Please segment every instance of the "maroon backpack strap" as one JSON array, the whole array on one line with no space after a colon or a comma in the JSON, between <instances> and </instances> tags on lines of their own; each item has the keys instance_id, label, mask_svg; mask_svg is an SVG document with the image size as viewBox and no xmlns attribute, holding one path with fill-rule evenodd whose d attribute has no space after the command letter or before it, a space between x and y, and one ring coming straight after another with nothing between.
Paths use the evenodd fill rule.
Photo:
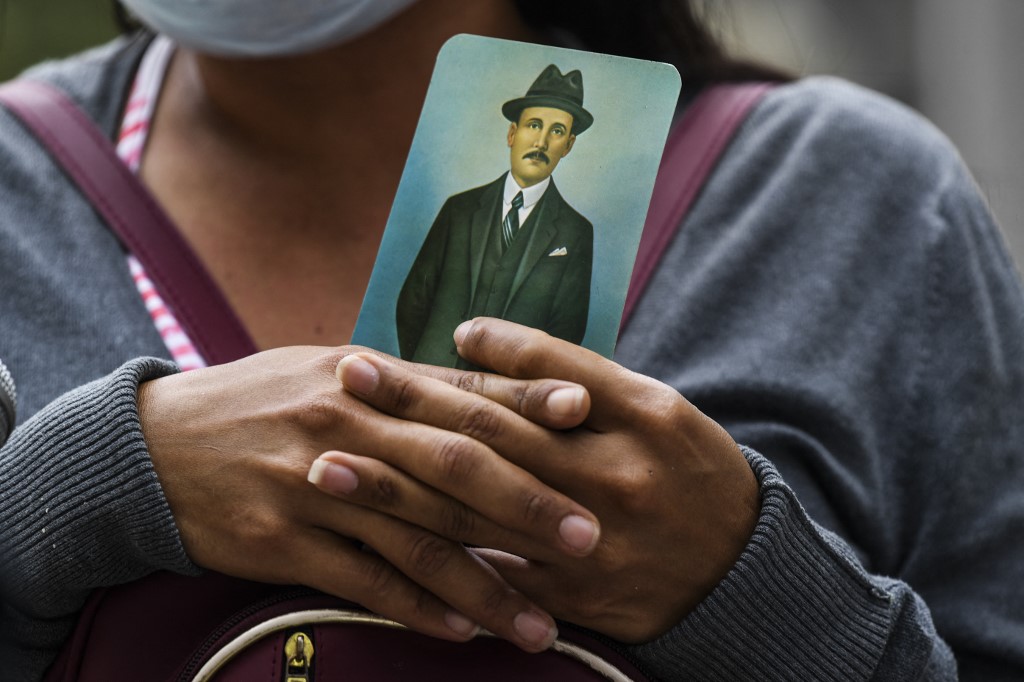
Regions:
<instances>
[{"instance_id":1,"label":"maroon backpack strap","mask_svg":"<svg viewBox=\"0 0 1024 682\"><path fill-rule=\"evenodd\" d=\"M21 121L48 151L108 225L128 251L136 257L159 284L160 293L207 363L222 364L256 352L255 345L216 284L182 236L149 192L119 158L112 143L72 100L60 90L44 83L22 79L0 86L0 102Z\"/></svg>"},{"instance_id":2,"label":"maroon backpack strap","mask_svg":"<svg viewBox=\"0 0 1024 682\"><path fill-rule=\"evenodd\" d=\"M628 291L621 324L625 326L662 256L697 197L705 181L716 165L719 158L750 111L774 83L725 84L707 88L697 97L674 127L669 137L656 180L651 203L642 235Z\"/></svg>"}]
</instances>

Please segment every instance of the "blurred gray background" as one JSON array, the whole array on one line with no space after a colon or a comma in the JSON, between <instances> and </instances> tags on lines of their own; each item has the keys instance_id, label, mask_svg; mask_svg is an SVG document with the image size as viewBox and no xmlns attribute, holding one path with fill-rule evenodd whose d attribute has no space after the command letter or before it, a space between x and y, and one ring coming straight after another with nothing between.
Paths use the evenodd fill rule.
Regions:
<instances>
[{"instance_id":1,"label":"blurred gray background","mask_svg":"<svg viewBox=\"0 0 1024 682\"><path fill-rule=\"evenodd\" d=\"M993 209L1017 261L1024 265L1024 124L1017 121L1024 111L1024 42L1024 0L750 0L718 0L713 15L724 40L737 52L771 62L798 74L831 73L884 92L914 107L938 125L956 143ZM45 57L67 54L114 35L110 0L0 0L0 80Z\"/></svg>"},{"instance_id":2,"label":"blurred gray background","mask_svg":"<svg viewBox=\"0 0 1024 682\"><path fill-rule=\"evenodd\" d=\"M970 167L1005 234L1020 270L1024 262L1024 72L1024 0L860 0L854 3L837 0L723 0L717 4L729 8L720 25L734 51L768 60L799 74L822 73L838 75L893 96L923 113L951 138Z\"/></svg>"}]
</instances>

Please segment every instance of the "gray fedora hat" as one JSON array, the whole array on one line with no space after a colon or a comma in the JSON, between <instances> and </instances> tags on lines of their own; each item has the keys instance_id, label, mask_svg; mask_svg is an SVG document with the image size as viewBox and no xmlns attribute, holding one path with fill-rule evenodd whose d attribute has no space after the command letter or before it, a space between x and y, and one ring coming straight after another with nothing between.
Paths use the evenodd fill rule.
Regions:
<instances>
[{"instance_id":1,"label":"gray fedora hat","mask_svg":"<svg viewBox=\"0 0 1024 682\"><path fill-rule=\"evenodd\" d=\"M502 107L502 113L509 120L517 124L522 110L531 107L547 107L559 109L570 113L573 117L572 134L580 134L592 125L593 117L583 106L583 80L580 70L573 70L563 75L555 65L551 64L545 68L529 88L525 96L508 101Z\"/></svg>"}]
</instances>

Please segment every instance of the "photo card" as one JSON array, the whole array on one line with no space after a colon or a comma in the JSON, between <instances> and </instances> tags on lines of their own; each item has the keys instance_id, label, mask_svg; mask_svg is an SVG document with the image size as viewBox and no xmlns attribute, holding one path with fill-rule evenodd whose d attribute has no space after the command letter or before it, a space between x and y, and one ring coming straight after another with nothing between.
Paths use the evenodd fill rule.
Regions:
<instances>
[{"instance_id":1,"label":"photo card","mask_svg":"<svg viewBox=\"0 0 1024 682\"><path fill-rule=\"evenodd\" d=\"M353 342L413 361L451 367L469 367L456 353L452 332L462 321L480 316L498 317L533 327L612 357L627 291L658 168L681 87L678 73L672 65L575 50L459 34L448 41L440 52L353 336Z\"/></svg>"}]
</instances>

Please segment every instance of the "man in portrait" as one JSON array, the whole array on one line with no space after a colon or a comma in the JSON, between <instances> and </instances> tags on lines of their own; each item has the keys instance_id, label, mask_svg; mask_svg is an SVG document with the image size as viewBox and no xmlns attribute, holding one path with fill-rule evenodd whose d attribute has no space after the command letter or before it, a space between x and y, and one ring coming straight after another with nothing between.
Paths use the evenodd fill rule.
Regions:
<instances>
[{"instance_id":1,"label":"man in portrait","mask_svg":"<svg viewBox=\"0 0 1024 682\"><path fill-rule=\"evenodd\" d=\"M575 70L563 75L555 65L548 65L531 85L525 96L506 102L500 110L510 122L507 135L511 169L490 183L449 197L436 217L402 287L395 316L401 358L443 366L466 366L456 354L452 333L461 322L479 316L498 317L540 329L556 337L580 344L585 334L588 318L593 249L593 226L562 198L551 175L561 160L571 152L577 137L593 124L593 116L583 108L582 72Z\"/></svg>"}]
</instances>

